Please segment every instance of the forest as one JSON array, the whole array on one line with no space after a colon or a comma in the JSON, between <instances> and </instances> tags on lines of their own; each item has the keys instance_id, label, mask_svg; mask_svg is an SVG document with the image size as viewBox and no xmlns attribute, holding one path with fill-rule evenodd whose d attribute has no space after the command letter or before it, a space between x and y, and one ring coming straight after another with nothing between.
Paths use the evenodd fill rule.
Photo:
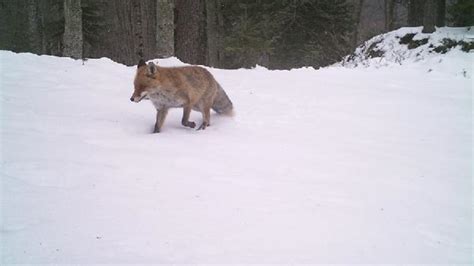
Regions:
<instances>
[{"instance_id":1,"label":"forest","mask_svg":"<svg viewBox=\"0 0 474 266\"><path fill-rule=\"evenodd\" d=\"M187 63L223 68L253 67L257 64L272 69L287 69L305 66L321 67L337 62L370 37L405 26L423 26L424 32L433 32L436 26L469 26L473 24L474 2L469 0L339 0L332 1L318 0L192 0L152 0L130 1L86 0L0 0L0 49L22 52L72 57L78 59L107 57L127 65L135 65L141 57L145 60L175 56Z\"/></svg>"}]
</instances>

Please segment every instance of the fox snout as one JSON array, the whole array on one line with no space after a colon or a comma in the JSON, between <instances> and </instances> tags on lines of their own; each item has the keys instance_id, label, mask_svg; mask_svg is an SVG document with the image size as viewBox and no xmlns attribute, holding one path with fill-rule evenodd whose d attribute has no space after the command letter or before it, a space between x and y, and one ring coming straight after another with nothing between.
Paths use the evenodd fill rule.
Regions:
<instances>
[{"instance_id":1,"label":"fox snout","mask_svg":"<svg viewBox=\"0 0 474 266\"><path fill-rule=\"evenodd\" d=\"M136 96L135 94L131 96L130 101L132 102L136 102L136 103L140 102L142 98L140 96Z\"/></svg>"},{"instance_id":2,"label":"fox snout","mask_svg":"<svg viewBox=\"0 0 474 266\"><path fill-rule=\"evenodd\" d=\"M136 103L140 102L141 98L138 96L132 95L130 99L131 102L136 102Z\"/></svg>"},{"instance_id":3,"label":"fox snout","mask_svg":"<svg viewBox=\"0 0 474 266\"><path fill-rule=\"evenodd\" d=\"M142 91L139 95L137 92L134 92L130 99L130 101L138 103L139 102L145 98L147 97L148 93L146 91Z\"/></svg>"}]
</instances>

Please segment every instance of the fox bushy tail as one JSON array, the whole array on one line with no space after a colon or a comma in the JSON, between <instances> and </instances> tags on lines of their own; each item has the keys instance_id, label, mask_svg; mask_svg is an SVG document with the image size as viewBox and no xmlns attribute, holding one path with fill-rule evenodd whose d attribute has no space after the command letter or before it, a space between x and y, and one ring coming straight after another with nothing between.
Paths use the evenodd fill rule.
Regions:
<instances>
[{"instance_id":1,"label":"fox bushy tail","mask_svg":"<svg viewBox=\"0 0 474 266\"><path fill-rule=\"evenodd\" d=\"M212 106L212 109L219 114L232 115L233 113L233 104L232 102L226 93L220 85L221 84L217 84L218 86L217 93Z\"/></svg>"}]
</instances>

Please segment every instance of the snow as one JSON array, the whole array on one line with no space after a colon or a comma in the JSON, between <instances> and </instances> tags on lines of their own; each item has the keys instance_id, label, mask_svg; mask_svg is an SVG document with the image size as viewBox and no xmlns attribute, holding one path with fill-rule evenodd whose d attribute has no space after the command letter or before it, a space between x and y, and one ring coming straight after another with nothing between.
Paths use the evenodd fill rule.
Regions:
<instances>
[{"instance_id":1,"label":"snow","mask_svg":"<svg viewBox=\"0 0 474 266\"><path fill-rule=\"evenodd\" d=\"M202 132L180 126L181 109L170 111L161 133L152 135L155 113L148 100L138 104L129 102L135 69L104 59L77 61L70 59L0 51L1 217L1 264L24 263L386 263L472 263L472 53L450 52L442 56L443 62L428 73L426 60L398 66L348 68L336 66L316 70L307 68L284 71L270 71L264 68L232 70L209 69L234 101L235 117L211 115L211 126ZM175 57L157 61L161 66L182 65ZM200 122L201 114L192 112L192 120ZM468 69L469 75L460 74L461 69Z\"/></svg>"},{"instance_id":2,"label":"snow","mask_svg":"<svg viewBox=\"0 0 474 266\"><path fill-rule=\"evenodd\" d=\"M473 42L474 27L463 27L457 28L445 27L437 28L435 34L428 34L422 33L422 27L407 27L376 36L367 41L356 49L353 55L347 56L342 62L335 64L335 66L376 68L385 67L395 67L401 65L408 67L414 64L418 68L428 71L436 70L442 72L448 72L457 75L462 75L467 76L472 74L473 60L470 64L466 62L468 57L472 58L472 54L468 56L465 52L461 51L461 45L448 50L447 55L433 52L433 49L441 45L444 39L449 39L455 41ZM427 43L413 49L409 49L406 44L400 44L400 39L408 34L415 34L412 40L418 40L427 39ZM367 55L372 45L377 50L383 52L383 56L371 58Z\"/></svg>"}]
</instances>

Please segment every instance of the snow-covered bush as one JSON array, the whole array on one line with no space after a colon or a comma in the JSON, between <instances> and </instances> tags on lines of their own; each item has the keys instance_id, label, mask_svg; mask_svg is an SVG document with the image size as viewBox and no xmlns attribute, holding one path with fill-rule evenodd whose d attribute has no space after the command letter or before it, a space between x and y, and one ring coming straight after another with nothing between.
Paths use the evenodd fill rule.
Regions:
<instances>
[{"instance_id":1,"label":"snow-covered bush","mask_svg":"<svg viewBox=\"0 0 474 266\"><path fill-rule=\"evenodd\" d=\"M425 64L430 67L429 71L439 63L446 63L446 61L453 61L464 60L473 55L474 43L474 36L472 27L452 28L447 27L437 28L436 32L429 34L422 33L422 27L409 27L399 29L388 33L376 36L360 45L353 53L345 57L343 61L337 64L342 66L351 67L363 66L366 67L379 67L393 65L400 65L409 63L430 61L430 64ZM464 73L468 73L471 71L464 69L457 69L456 71ZM456 69L456 63L452 64ZM442 55L449 54L446 56Z\"/></svg>"}]
</instances>

